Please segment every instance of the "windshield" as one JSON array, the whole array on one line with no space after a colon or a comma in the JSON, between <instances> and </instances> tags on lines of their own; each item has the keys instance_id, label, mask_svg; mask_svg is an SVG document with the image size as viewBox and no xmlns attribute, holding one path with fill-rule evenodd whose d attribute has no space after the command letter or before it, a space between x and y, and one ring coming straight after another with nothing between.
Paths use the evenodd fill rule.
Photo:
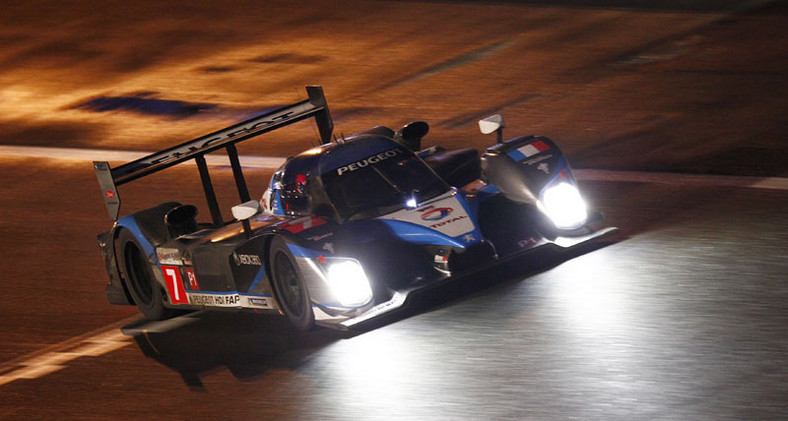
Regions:
<instances>
[{"instance_id":1,"label":"windshield","mask_svg":"<svg viewBox=\"0 0 788 421\"><path fill-rule=\"evenodd\" d=\"M344 220L369 218L387 214L405 207L407 202L412 206L438 196L448 190L448 186L421 160L403 149L396 148L326 173L322 177L326 193Z\"/></svg>"}]
</instances>

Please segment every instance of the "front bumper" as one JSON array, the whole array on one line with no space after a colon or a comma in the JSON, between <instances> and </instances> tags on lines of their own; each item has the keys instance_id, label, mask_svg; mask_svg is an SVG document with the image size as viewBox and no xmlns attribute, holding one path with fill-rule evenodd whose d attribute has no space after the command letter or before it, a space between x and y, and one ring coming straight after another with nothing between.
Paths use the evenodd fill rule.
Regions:
<instances>
[{"instance_id":1,"label":"front bumper","mask_svg":"<svg viewBox=\"0 0 788 421\"><path fill-rule=\"evenodd\" d=\"M612 227L606 227L596 230L588 230L587 234L575 236L558 236L552 239L543 238L531 244L522 251L464 271L460 273L454 273L451 277L443 278L433 282L410 288L395 291L390 299L376 305L353 317L337 316L331 316L314 307L316 314L316 323L322 326L343 330L354 328L374 319L406 307L414 293L443 285L461 276L468 276L486 270L510 260L523 257L533 252L546 248L553 248L559 251L566 251L589 242L613 235L618 232L618 228Z\"/></svg>"}]
</instances>

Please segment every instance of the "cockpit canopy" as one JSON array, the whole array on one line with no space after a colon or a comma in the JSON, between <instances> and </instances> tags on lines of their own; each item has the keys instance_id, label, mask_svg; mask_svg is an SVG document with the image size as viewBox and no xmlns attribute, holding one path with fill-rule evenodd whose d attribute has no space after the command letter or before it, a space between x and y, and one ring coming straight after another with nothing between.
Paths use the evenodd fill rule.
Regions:
<instances>
[{"instance_id":1,"label":"cockpit canopy","mask_svg":"<svg viewBox=\"0 0 788 421\"><path fill-rule=\"evenodd\" d=\"M424 162L408 149L391 139L384 136L365 134L348 138L343 143L332 143L307 151L288 160L274 176L272 187L273 212L285 215L307 215L312 214L341 221L370 218L390 213L406 207L413 207L447 191L450 187L428 167Z\"/></svg>"}]
</instances>

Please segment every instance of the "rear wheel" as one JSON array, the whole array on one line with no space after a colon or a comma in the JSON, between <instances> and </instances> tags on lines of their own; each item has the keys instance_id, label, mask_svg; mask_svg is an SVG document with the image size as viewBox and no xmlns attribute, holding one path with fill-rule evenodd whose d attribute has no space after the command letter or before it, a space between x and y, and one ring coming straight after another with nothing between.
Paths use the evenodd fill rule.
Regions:
<instances>
[{"instance_id":1,"label":"rear wheel","mask_svg":"<svg viewBox=\"0 0 788 421\"><path fill-rule=\"evenodd\" d=\"M152 267L136 238L128 231L124 229L117 240L120 247L120 260L127 285L128 290L139 310L150 320L163 320L171 315L169 309L164 307L161 289L154 276Z\"/></svg>"},{"instance_id":2,"label":"rear wheel","mask_svg":"<svg viewBox=\"0 0 788 421\"><path fill-rule=\"evenodd\" d=\"M308 292L300 274L299 269L292 254L283 239L277 237L273 240L270 251L269 260L271 266L272 284L277 294L278 300L283 309L285 314L294 326L300 330L305 331L310 330L314 324L314 317Z\"/></svg>"}]
</instances>

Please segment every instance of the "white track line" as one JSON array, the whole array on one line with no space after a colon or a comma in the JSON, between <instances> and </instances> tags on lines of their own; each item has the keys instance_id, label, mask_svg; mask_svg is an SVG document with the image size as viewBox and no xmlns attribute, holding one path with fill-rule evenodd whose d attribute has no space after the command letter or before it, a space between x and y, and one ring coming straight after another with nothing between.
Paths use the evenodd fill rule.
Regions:
<instances>
[{"instance_id":1,"label":"white track line","mask_svg":"<svg viewBox=\"0 0 788 421\"><path fill-rule=\"evenodd\" d=\"M669 173L653 172L623 171L589 169L576 169L572 172L579 180L598 181L629 182L692 185L724 186L783 190L788 190L788 178L771 177L738 176L695 174Z\"/></svg>"},{"instance_id":2,"label":"white track line","mask_svg":"<svg viewBox=\"0 0 788 421\"><path fill-rule=\"evenodd\" d=\"M160 333L174 330L197 321L201 311L159 322L147 322L129 327L124 327L140 319L140 316L132 316L85 334L69 339L0 365L0 386L22 379L36 379L67 367L69 362L80 357L97 357L111 352L131 344L131 338L138 335L143 335L147 338L148 333Z\"/></svg>"},{"instance_id":3,"label":"white track line","mask_svg":"<svg viewBox=\"0 0 788 421\"><path fill-rule=\"evenodd\" d=\"M130 337L123 334L119 328L140 317L133 316L104 327L50 346L32 353L0 365L0 386L22 379L35 379L67 367L68 362L81 357L97 357L124 347L130 344Z\"/></svg>"},{"instance_id":4,"label":"white track line","mask_svg":"<svg viewBox=\"0 0 788 421\"><path fill-rule=\"evenodd\" d=\"M755 188L782 190L788 190L788 178L691 174L585 169L574 169L574 174L579 180L596 181L631 182L687 185L704 185ZM121 162L133 161L149 154L149 152L119 151L115 150L39 147L0 145L0 156L60 159L87 161L99 160ZM242 165L247 168L274 170L280 167L284 162L286 158L275 157L241 156L240 160ZM209 165L216 166L229 166L228 157L220 155L207 155L206 160Z\"/></svg>"}]
</instances>

